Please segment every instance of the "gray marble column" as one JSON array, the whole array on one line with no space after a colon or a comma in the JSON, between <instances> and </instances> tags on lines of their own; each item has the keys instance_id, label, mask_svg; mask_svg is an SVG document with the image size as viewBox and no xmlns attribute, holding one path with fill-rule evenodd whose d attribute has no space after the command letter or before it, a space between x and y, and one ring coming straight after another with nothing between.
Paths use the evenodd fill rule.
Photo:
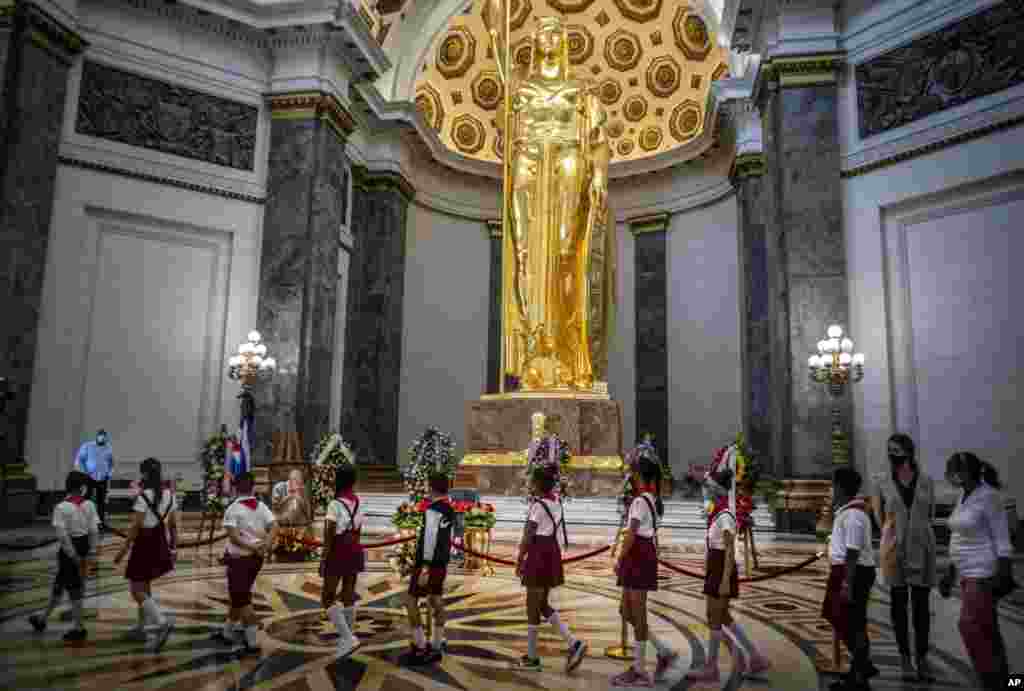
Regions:
<instances>
[{"instance_id":1,"label":"gray marble column","mask_svg":"<svg viewBox=\"0 0 1024 691\"><path fill-rule=\"evenodd\" d=\"M502 255L502 221L487 221L487 229L490 242L490 265L487 366L486 393L500 393L502 359Z\"/></svg>"},{"instance_id":2,"label":"gray marble column","mask_svg":"<svg viewBox=\"0 0 1024 691\"><path fill-rule=\"evenodd\" d=\"M345 208L349 165L345 152L345 138L352 130L350 117L332 96L315 93L269 98L272 119L261 261L258 327L278 362L278 371L270 382L257 390L256 462L268 462L273 432L300 432L304 455L308 457L319 438L329 430L331 406L331 390L337 304L339 234Z\"/></svg>"},{"instance_id":3,"label":"gray marble column","mask_svg":"<svg viewBox=\"0 0 1024 691\"><path fill-rule=\"evenodd\" d=\"M669 405L667 331L667 235L669 218L667 214L629 220L629 226L634 235L635 253L634 275L636 314L635 319L636 339L635 368L636 394L635 433L638 443L646 433L653 435L656 448L662 458L667 458L669 427L668 418Z\"/></svg>"},{"instance_id":4,"label":"gray marble column","mask_svg":"<svg viewBox=\"0 0 1024 691\"><path fill-rule=\"evenodd\" d=\"M772 299L779 302L770 306L773 345L781 356L773 364L773 381L788 381L789 403L776 411L773 427L782 436L772 441L784 462L784 474L793 477L825 476L830 473L832 456L830 418L832 405L824 386L809 381L806 362L831 323L848 326L849 313L845 252L842 223L836 75L839 64L835 56L802 56L795 61L775 60L771 67L777 80L777 90L768 89L768 102L763 106L767 184L775 198L774 232L769 228L767 248L768 264L785 269L780 275L769 276ZM851 430L849 396L839 403L846 430Z\"/></svg>"},{"instance_id":5,"label":"gray marble column","mask_svg":"<svg viewBox=\"0 0 1024 691\"><path fill-rule=\"evenodd\" d=\"M342 434L355 448L361 463L393 466L399 464L398 418L401 369L407 210L415 192L409 183L395 173L374 173L361 168L354 170L352 229L355 240L355 248L350 275L342 416Z\"/></svg>"},{"instance_id":6,"label":"gray marble column","mask_svg":"<svg viewBox=\"0 0 1024 691\"><path fill-rule=\"evenodd\" d=\"M0 451L0 462L19 462L23 453L37 343L37 328L44 282L61 130L64 114L69 68L84 46L82 39L30 2L19 2L11 8L0 8L0 159L0 315L0 376L8 378L13 397L7 404L0 429L6 430Z\"/></svg>"}]
</instances>

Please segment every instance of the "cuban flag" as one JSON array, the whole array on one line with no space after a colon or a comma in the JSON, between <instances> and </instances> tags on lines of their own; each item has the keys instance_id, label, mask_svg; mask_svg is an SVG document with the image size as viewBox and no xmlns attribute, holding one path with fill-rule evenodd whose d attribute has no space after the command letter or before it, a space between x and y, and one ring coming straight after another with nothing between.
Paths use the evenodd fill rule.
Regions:
<instances>
[{"instance_id":1,"label":"cuban flag","mask_svg":"<svg viewBox=\"0 0 1024 691\"><path fill-rule=\"evenodd\" d=\"M250 466L252 455L252 445L253 417L250 415L243 414L240 425L239 434L239 471L236 475L246 472Z\"/></svg>"},{"instance_id":2,"label":"cuban flag","mask_svg":"<svg viewBox=\"0 0 1024 691\"><path fill-rule=\"evenodd\" d=\"M242 448L240 443L232 439L228 444L226 461L227 469L227 473L232 480L237 477L243 472L245 467Z\"/></svg>"}]
</instances>

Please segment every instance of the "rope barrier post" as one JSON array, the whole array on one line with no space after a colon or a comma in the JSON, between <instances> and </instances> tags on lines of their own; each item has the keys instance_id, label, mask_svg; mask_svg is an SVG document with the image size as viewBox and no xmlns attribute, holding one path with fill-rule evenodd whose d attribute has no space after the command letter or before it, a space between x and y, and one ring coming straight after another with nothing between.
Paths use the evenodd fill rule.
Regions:
<instances>
[{"instance_id":1,"label":"rope barrier post","mask_svg":"<svg viewBox=\"0 0 1024 691\"><path fill-rule=\"evenodd\" d=\"M760 570L757 550L753 531L751 526L749 530L749 536L751 552L752 553L754 570Z\"/></svg>"},{"instance_id":2,"label":"rope barrier post","mask_svg":"<svg viewBox=\"0 0 1024 691\"><path fill-rule=\"evenodd\" d=\"M628 623L624 618L622 619L620 645L608 647L605 651L605 656L611 659L622 660L626 660L633 659L633 646L628 644Z\"/></svg>"},{"instance_id":3,"label":"rope barrier post","mask_svg":"<svg viewBox=\"0 0 1024 691\"><path fill-rule=\"evenodd\" d=\"M751 569L751 531L749 527L746 527L743 532L744 565L746 577L750 578L752 574Z\"/></svg>"}]
</instances>

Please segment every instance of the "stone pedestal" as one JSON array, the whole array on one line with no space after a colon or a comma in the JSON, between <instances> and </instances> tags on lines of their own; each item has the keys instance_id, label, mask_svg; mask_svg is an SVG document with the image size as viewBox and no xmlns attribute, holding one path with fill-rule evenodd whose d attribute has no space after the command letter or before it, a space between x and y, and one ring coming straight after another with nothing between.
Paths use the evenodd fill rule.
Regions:
<instances>
[{"instance_id":1,"label":"stone pedestal","mask_svg":"<svg viewBox=\"0 0 1024 691\"><path fill-rule=\"evenodd\" d=\"M786 479L780 492L781 506L776 515L776 527L780 530L790 532L815 532L818 517L832 491L831 481L811 479Z\"/></svg>"},{"instance_id":2,"label":"stone pedestal","mask_svg":"<svg viewBox=\"0 0 1024 691\"><path fill-rule=\"evenodd\" d=\"M622 482L622 429L620 404L601 396L537 394L508 394L483 397L466 405L466 454L460 466L459 485L475 487L482 493L512 496L523 494L522 475L527 462L526 451L531 440L531 416L538 411L546 416L548 430L557 434L569 445L572 455L571 468L574 496L618 496Z\"/></svg>"},{"instance_id":3,"label":"stone pedestal","mask_svg":"<svg viewBox=\"0 0 1024 691\"><path fill-rule=\"evenodd\" d=\"M25 464L0 464L0 529L9 529L29 524L33 521L38 503L37 481L32 475L28 473Z\"/></svg>"}]
</instances>

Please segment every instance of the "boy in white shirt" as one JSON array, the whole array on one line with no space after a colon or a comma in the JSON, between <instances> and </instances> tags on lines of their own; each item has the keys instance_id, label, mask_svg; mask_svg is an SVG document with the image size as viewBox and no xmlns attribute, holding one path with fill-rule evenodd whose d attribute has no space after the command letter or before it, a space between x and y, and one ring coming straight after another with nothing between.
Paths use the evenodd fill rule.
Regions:
<instances>
[{"instance_id":1,"label":"boy in white shirt","mask_svg":"<svg viewBox=\"0 0 1024 691\"><path fill-rule=\"evenodd\" d=\"M60 545L58 552L58 571L53 585L50 600L44 614L31 615L30 622L37 632L44 631L49 617L60 602L65 591L69 594L72 604L73 627L64 637L65 641L83 641L87 636L82 619L85 574L87 573L89 559L94 558L99 537L99 519L94 503L84 498L90 483L89 476L74 470L66 477L66 490L68 495L54 510L52 524L56 530Z\"/></svg>"},{"instance_id":2,"label":"boy in white shirt","mask_svg":"<svg viewBox=\"0 0 1024 691\"><path fill-rule=\"evenodd\" d=\"M235 486L240 495L225 511L223 524L228 533L229 540L226 550L226 560L228 587L231 603L228 618L222 630L214 637L224 642L233 643L239 626L238 622L244 622L243 654L258 654L258 620L252 607L252 588L266 556L272 549L275 542L277 527L274 515L266 505L252 495L254 481L251 473L245 472L235 479Z\"/></svg>"},{"instance_id":3,"label":"boy in white shirt","mask_svg":"<svg viewBox=\"0 0 1024 691\"><path fill-rule=\"evenodd\" d=\"M862 485L861 475L851 467L843 467L835 471L833 481L835 504L839 507L835 515L829 548L831 567L822 613L845 643L852 657L850 669L846 677L835 684L836 688L849 689L864 688L870 678L879 672L870 661L870 641L867 634L867 611L870 594L876 578L876 569L872 544L872 530L866 498L858 496Z\"/></svg>"}]
</instances>

